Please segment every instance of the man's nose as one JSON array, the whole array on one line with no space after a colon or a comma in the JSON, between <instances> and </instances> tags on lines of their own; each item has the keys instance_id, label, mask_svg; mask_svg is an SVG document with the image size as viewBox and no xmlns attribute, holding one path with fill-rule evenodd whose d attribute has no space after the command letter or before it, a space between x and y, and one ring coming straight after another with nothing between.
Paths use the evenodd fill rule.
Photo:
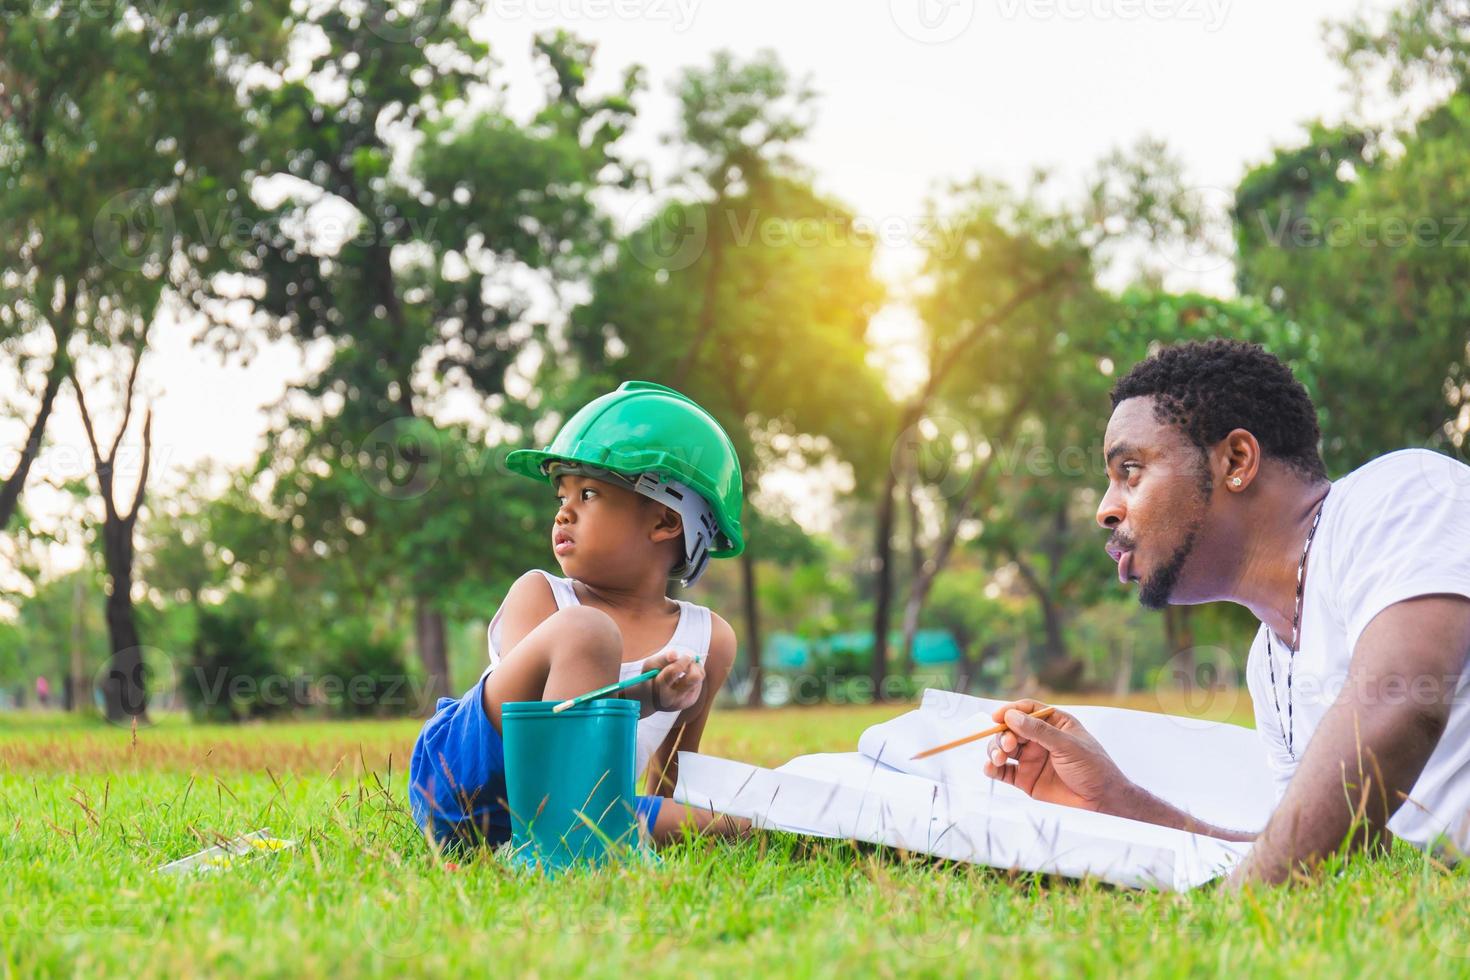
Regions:
<instances>
[{"instance_id":1,"label":"man's nose","mask_svg":"<svg viewBox=\"0 0 1470 980\"><path fill-rule=\"evenodd\" d=\"M1096 516L1097 523L1105 529L1112 530L1121 524L1126 514L1126 509L1123 504L1122 495L1116 486L1111 483L1099 505Z\"/></svg>"}]
</instances>

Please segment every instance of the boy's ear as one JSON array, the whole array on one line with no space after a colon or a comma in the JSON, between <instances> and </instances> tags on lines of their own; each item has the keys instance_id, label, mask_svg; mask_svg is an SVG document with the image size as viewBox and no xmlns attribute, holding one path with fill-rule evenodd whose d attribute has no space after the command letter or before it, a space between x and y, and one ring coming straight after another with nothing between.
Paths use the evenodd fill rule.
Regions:
<instances>
[{"instance_id":1,"label":"boy's ear","mask_svg":"<svg viewBox=\"0 0 1470 980\"><path fill-rule=\"evenodd\" d=\"M650 537L655 542L677 539L683 539L683 527L681 515L672 508L665 505L657 505L657 519Z\"/></svg>"}]
</instances>

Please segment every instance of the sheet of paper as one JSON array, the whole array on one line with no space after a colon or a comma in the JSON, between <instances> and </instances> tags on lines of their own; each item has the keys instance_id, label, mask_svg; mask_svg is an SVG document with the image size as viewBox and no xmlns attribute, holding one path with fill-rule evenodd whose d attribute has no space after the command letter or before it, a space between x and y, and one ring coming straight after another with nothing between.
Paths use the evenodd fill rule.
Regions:
<instances>
[{"instance_id":1,"label":"sheet of paper","mask_svg":"<svg viewBox=\"0 0 1470 980\"><path fill-rule=\"evenodd\" d=\"M260 855L294 847L295 841L272 837L268 829L261 829L223 842L159 867L156 873L165 874L202 873L224 870Z\"/></svg>"},{"instance_id":2,"label":"sheet of paper","mask_svg":"<svg viewBox=\"0 0 1470 980\"><path fill-rule=\"evenodd\" d=\"M1262 829L1277 800L1259 737L1251 730L1234 725L1172 715L1101 706L1058 706L1076 717L1106 749L1126 776L1161 798L1207 822L1231 829L1252 832ZM987 739L916 762L911 757L923 750L993 726L992 714L1003 702L930 689L925 692L920 708L865 730L858 743L859 751L892 767L952 785L964 785L987 780L982 773Z\"/></svg>"},{"instance_id":3,"label":"sheet of paper","mask_svg":"<svg viewBox=\"0 0 1470 980\"><path fill-rule=\"evenodd\" d=\"M915 763L910 756L923 749L988 726L997 702L929 690L920 708L868 729L859 740L859 752L801 756L774 770L692 753L681 753L676 800L753 819L760 827L816 836L858 840L951 859L1003 868L1101 879L1124 887L1190 889L1227 872L1248 850L1248 846L1119 818L1034 801L1016 789L984 777L980 768L984 746L969 746ZM1246 830L1262 825L1273 801L1273 790L1253 734L1244 729L1119 709L1069 707L1108 748L1124 771L1158 794L1207 820Z\"/></svg>"}]
</instances>

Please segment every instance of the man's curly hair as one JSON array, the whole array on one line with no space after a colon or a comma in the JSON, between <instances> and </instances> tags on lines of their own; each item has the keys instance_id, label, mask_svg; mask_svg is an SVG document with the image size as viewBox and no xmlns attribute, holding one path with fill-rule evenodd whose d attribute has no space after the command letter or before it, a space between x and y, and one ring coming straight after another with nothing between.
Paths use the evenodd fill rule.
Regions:
<instances>
[{"instance_id":1,"label":"man's curly hair","mask_svg":"<svg viewBox=\"0 0 1470 980\"><path fill-rule=\"evenodd\" d=\"M1255 435L1265 456L1284 462L1308 478L1325 479L1326 471L1318 449L1320 434L1316 411L1307 392L1284 363L1259 345L1230 340L1216 339L1166 346L1132 368L1111 390L1112 407L1131 397L1152 396L1157 400L1156 417L1162 422L1179 426L1202 451L1218 442L1235 428L1245 429Z\"/></svg>"}]
</instances>

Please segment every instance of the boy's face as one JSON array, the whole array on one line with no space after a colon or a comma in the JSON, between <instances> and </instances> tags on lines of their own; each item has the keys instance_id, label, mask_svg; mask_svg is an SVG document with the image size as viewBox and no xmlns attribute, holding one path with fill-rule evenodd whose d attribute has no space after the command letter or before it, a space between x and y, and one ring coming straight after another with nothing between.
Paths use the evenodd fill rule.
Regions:
<instances>
[{"instance_id":1,"label":"boy's face","mask_svg":"<svg viewBox=\"0 0 1470 980\"><path fill-rule=\"evenodd\" d=\"M682 525L679 516L671 509L629 489L583 475L569 474L556 477L554 485L559 505L552 529L552 547L559 565L567 576L589 583L615 587L631 585L647 576L650 563L657 563L662 577L682 558Z\"/></svg>"}]
</instances>

